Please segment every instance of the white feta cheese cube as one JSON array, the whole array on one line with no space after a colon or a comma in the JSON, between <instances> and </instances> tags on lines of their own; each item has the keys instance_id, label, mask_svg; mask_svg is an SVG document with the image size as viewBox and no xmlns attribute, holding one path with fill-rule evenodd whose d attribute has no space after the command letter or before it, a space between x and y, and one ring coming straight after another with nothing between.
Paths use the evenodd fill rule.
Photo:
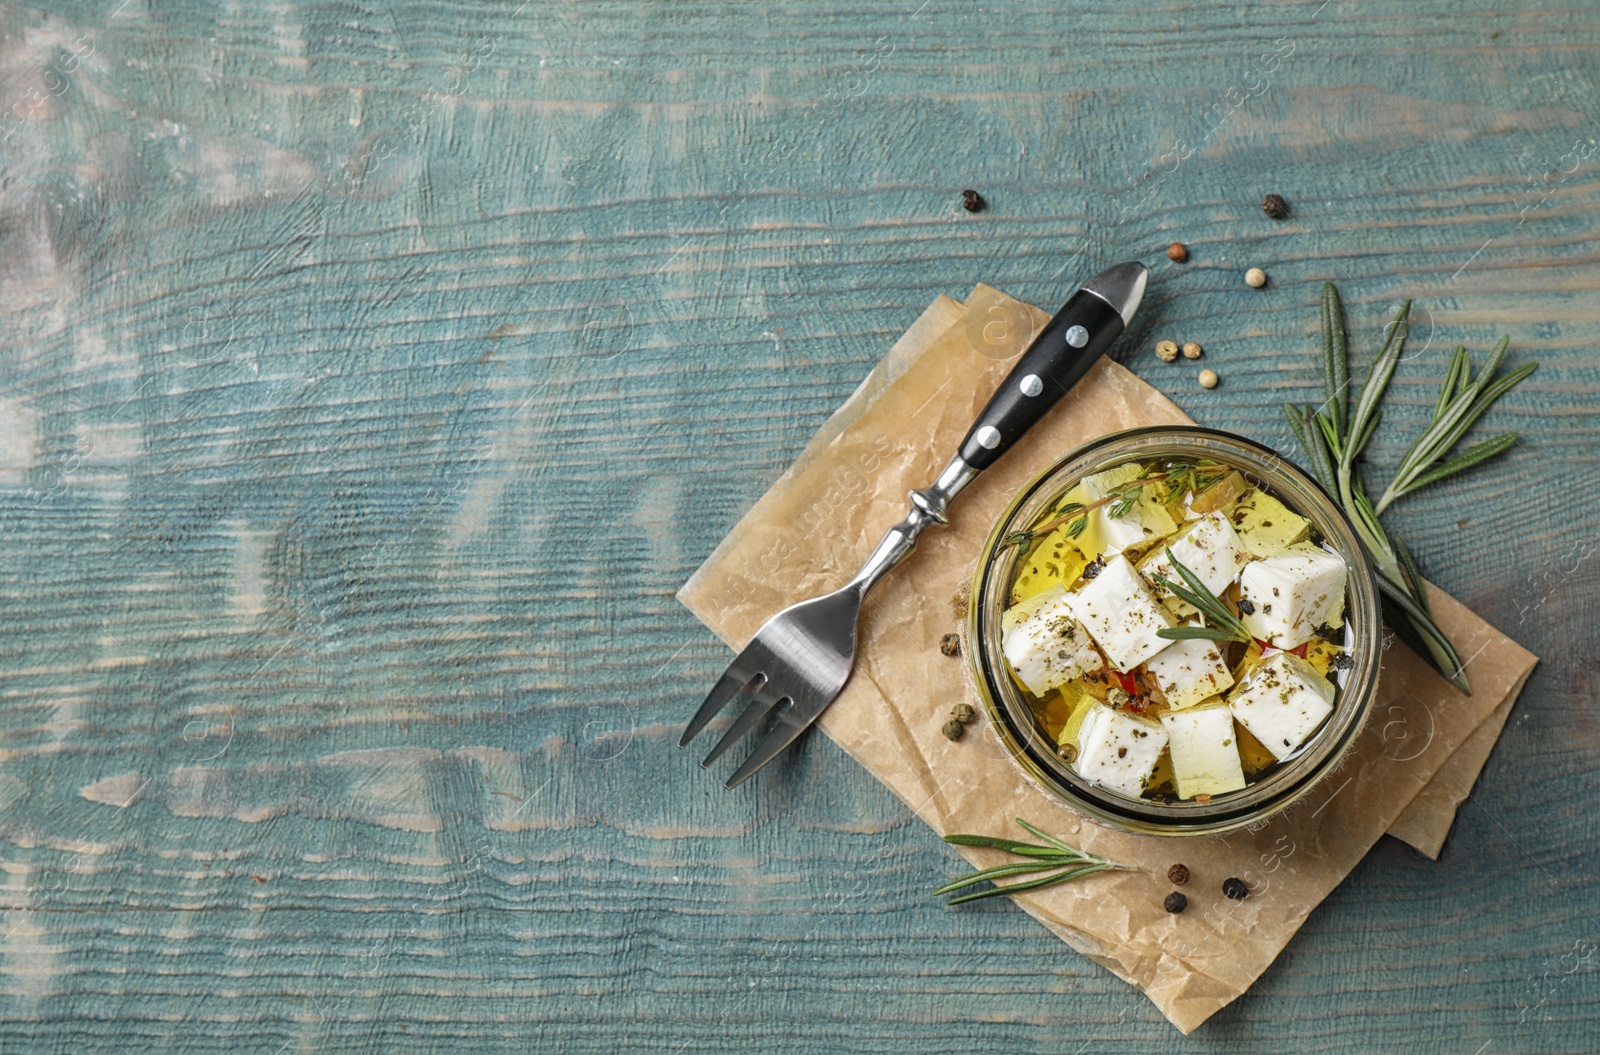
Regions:
<instances>
[{"instance_id":1,"label":"white feta cheese cube","mask_svg":"<svg viewBox=\"0 0 1600 1055\"><path fill-rule=\"evenodd\" d=\"M1127 671L1166 647L1170 642L1156 635L1158 630L1172 625L1173 619L1154 597L1147 584L1127 559L1120 554L1107 560L1100 572L1080 589L1072 604L1073 611L1111 663L1120 671Z\"/></svg>"},{"instance_id":2,"label":"white feta cheese cube","mask_svg":"<svg viewBox=\"0 0 1600 1055\"><path fill-rule=\"evenodd\" d=\"M1332 711L1335 694L1334 686L1307 662L1287 653L1277 653L1248 676L1246 681L1228 697L1228 706L1235 719L1279 760L1293 753L1317 730Z\"/></svg>"},{"instance_id":3,"label":"white feta cheese cube","mask_svg":"<svg viewBox=\"0 0 1600 1055\"><path fill-rule=\"evenodd\" d=\"M1170 708L1180 710L1189 707L1224 691L1233 685L1234 679L1224 660L1218 642L1206 639L1185 639L1172 642L1145 661L1146 667Z\"/></svg>"},{"instance_id":4,"label":"white feta cheese cube","mask_svg":"<svg viewBox=\"0 0 1600 1055\"><path fill-rule=\"evenodd\" d=\"M1218 511L1203 516L1166 545L1156 547L1138 566L1159 598L1165 599L1174 595L1157 581L1157 576L1185 585L1167 555L1167 549L1215 594L1220 596L1233 582L1250 559L1228 517ZM1179 601L1184 608L1191 607Z\"/></svg>"},{"instance_id":5,"label":"white feta cheese cube","mask_svg":"<svg viewBox=\"0 0 1600 1055\"><path fill-rule=\"evenodd\" d=\"M1343 559L1334 553L1317 547L1305 546L1246 564L1240 576L1240 598L1241 620L1252 635L1278 648L1290 649L1311 638L1317 627L1342 613L1347 570Z\"/></svg>"},{"instance_id":6,"label":"white feta cheese cube","mask_svg":"<svg viewBox=\"0 0 1600 1055\"><path fill-rule=\"evenodd\" d=\"M1073 616L1071 595L1059 585L1017 605L1003 614L1002 651L1016 676L1034 695L1039 696L1088 672L1099 670L1105 663L1092 645L1089 633Z\"/></svg>"},{"instance_id":7,"label":"white feta cheese cube","mask_svg":"<svg viewBox=\"0 0 1600 1055\"><path fill-rule=\"evenodd\" d=\"M1086 514L1085 529L1073 542L1087 558L1114 556L1132 547L1142 546L1171 534L1177 527L1161 501L1157 488L1144 487L1129 511L1118 517L1110 516L1115 501L1097 506ZM1141 467L1131 462L1085 478L1066 495L1066 500L1088 506L1112 495L1121 486L1140 477Z\"/></svg>"},{"instance_id":8,"label":"white feta cheese cube","mask_svg":"<svg viewBox=\"0 0 1600 1055\"><path fill-rule=\"evenodd\" d=\"M1095 704L1086 712L1078 737L1079 752L1074 766L1081 776L1102 786L1135 797L1141 793L1167 743L1167 733L1159 723Z\"/></svg>"},{"instance_id":9,"label":"white feta cheese cube","mask_svg":"<svg viewBox=\"0 0 1600 1055\"><path fill-rule=\"evenodd\" d=\"M1044 608L1059 602L1070 596L1064 584L1057 583L1035 595L1017 603L1004 610L1001 615L1002 634L1007 634L1019 623L1025 620Z\"/></svg>"},{"instance_id":10,"label":"white feta cheese cube","mask_svg":"<svg viewBox=\"0 0 1600 1055\"><path fill-rule=\"evenodd\" d=\"M1215 795L1245 788L1246 784L1237 744L1233 717L1228 707L1219 704L1163 714L1161 720L1168 737L1168 744L1179 798L1190 799L1199 794Z\"/></svg>"}]
</instances>

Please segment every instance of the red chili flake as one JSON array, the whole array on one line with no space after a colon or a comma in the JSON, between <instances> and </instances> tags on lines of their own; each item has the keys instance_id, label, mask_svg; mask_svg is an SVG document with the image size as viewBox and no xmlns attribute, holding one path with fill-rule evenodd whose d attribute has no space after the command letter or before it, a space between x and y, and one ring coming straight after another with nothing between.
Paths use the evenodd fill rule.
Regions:
<instances>
[{"instance_id":1,"label":"red chili flake","mask_svg":"<svg viewBox=\"0 0 1600 1055\"><path fill-rule=\"evenodd\" d=\"M1114 672L1123 690L1131 696L1137 696L1140 691L1137 680L1131 672L1121 672Z\"/></svg>"},{"instance_id":2,"label":"red chili flake","mask_svg":"<svg viewBox=\"0 0 1600 1055\"><path fill-rule=\"evenodd\" d=\"M1287 651L1291 654L1303 659L1307 658L1309 640Z\"/></svg>"}]
</instances>

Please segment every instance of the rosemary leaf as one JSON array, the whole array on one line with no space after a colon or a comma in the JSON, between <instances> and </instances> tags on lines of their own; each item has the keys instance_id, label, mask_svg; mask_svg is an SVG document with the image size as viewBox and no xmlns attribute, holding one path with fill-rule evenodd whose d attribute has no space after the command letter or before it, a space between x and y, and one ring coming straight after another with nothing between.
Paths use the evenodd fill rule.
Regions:
<instances>
[{"instance_id":1,"label":"rosemary leaf","mask_svg":"<svg viewBox=\"0 0 1600 1055\"><path fill-rule=\"evenodd\" d=\"M1314 413L1310 407L1305 407L1304 414L1305 430L1310 441L1309 452L1314 474L1330 495L1337 493L1336 475L1333 467L1336 454L1329 449L1323 439L1320 427L1313 420Z\"/></svg>"},{"instance_id":2,"label":"rosemary leaf","mask_svg":"<svg viewBox=\"0 0 1600 1055\"><path fill-rule=\"evenodd\" d=\"M1474 446L1447 462L1418 477L1401 493L1408 493L1473 466L1515 445L1519 437L1518 432L1506 433Z\"/></svg>"},{"instance_id":3,"label":"rosemary leaf","mask_svg":"<svg viewBox=\"0 0 1600 1055\"><path fill-rule=\"evenodd\" d=\"M1533 373L1538 367L1538 362L1532 362L1521 367L1497 381L1484 390L1479 398L1483 411L1507 391Z\"/></svg>"},{"instance_id":4,"label":"rosemary leaf","mask_svg":"<svg viewBox=\"0 0 1600 1055\"><path fill-rule=\"evenodd\" d=\"M1335 434L1342 434L1348 395L1348 355L1347 338L1341 300L1332 282L1326 282L1321 293L1322 330L1324 345L1324 366L1326 395L1330 421Z\"/></svg>"},{"instance_id":5,"label":"rosemary leaf","mask_svg":"<svg viewBox=\"0 0 1600 1055\"><path fill-rule=\"evenodd\" d=\"M1470 381L1470 359L1464 345L1458 345L1454 350L1445 380L1441 387L1434 413L1435 422L1441 417L1445 409L1455 397Z\"/></svg>"},{"instance_id":6,"label":"rosemary leaf","mask_svg":"<svg viewBox=\"0 0 1600 1055\"><path fill-rule=\"evenodd\" d=\"M1352 441L1353 448L1358 452L1364 449L1380 423L1382 418L1382 411L1381 408L1374 410L1368 419L1362 433Z\"/></svg>"},{"instance_id":7,"label":"rosemary leaf","mask_svg":"<svg viewBox=\"0 0 1600 1055\"><path fill-rule=\"evenodd\" d=\"M1411 595L1420 609L1432 619L1432 614L1423 577L1412 553L1399 536L1391 536L1391 541Z\"/></svg>"},{"instance_id":8,"label":"rosemary leaf","mask_svg":"<svg viewBox=\"0 0 1600 1055\"><path fill-rule=\"evenodd\" d=\"M940 886L933 891L934 896L939 896L983 882L1020 875L1056 870L1066 867L1075 866L1078 862L1057 859L1024 863L1016 863L996 866L955 879Z\"/></svg>"},{"instance_id":9,"label":"rosemary leaf","mask_svg":"<svg viewBox=\"0 0 1600 1055\"><path fill-rule=\"evenodd\" d=\"M1219 641L1231 641L1239 639L1232 632L1208 626L1179 625L1156 630L1157 636L1169 640L1204 639Z\"/></svg>"},{"instance_id":10,"label":"rosemary leaf","mask_svg":"<svg viewBox=\"0 0 1600 1055\"><path fill-rule=\"evenodd\" d=\"M1371 501L1358 476L1353 483L1350 506L1347 512L1353 513L1360 525L1373 542L1377 543L1380 552L1374 556L1381 576L1387 574L1392 578L1397 574L1391 546Z\"/></svg>"},{"instance_id":11,"label":"rosemary leaf","mask_svg":"<svg viewBox=\"0 0 1600 1055\"><path fill-rule=\"evenodd\" d=\"M1510 339L1509 335L1503 335L1490 354L1490 358L1472 380L1472 384L1481 386L1491 379L1494 375L1507 352Z\"/></svg>"},{"instance_id":12,"label":"rosemary leaf","mask_svg":"<svg viewBox=\"0 0 1600 1055\"><path fill-rule=\"evenodd\" d=\"M1347 469L1362 448L1352 438L1364 435L1370 436L1367 425L1386 389L1403 350L1408 330L1408 319L1411 301L1407 300L1401 305L1389 327L1385 342L1370 368L1354 409L1351 413L1348 432L1353 440L1342 450L1341 465Z\"/></svg>"},{"instance_id":13,"label":"rosemary leaf","mask_svg":"<svg viewBox=\"0 0 1600 1055\"><path fill-rule=\"evenodd\" d=\"M1047 843L1065 853L1086 858L1090 856L1059 839L1048 834L1021 818L1015 818L1018 825L1036 837L1042 839Z\"/></svg>"},{"instance_id":14,"label":"rosemary leaf","mask_svg":"<svg viewBox=\"0 0 1600 1055\"><path fill-rule=\"evenodd\" d=\"M988 890L967 894L950 900L947 904L954 905L977 900L987 897L1012 894L1065 882L1112 869L1117 866L1107 864L1090 864L1071 869L1067 871L1029 881L1010 884L1003 887L997 885Z\"/></svg>"},{"instance_id":15,"label":"rosemary leaf","mask_svg":"<svg viewBox=\"0 0 1600 1055\"><path fill-rule=\"evenodd\" d=\"M1064 851L1054 846L1042 846L1010 840L984 836L955 834L943 837L945 842L955 845L977 846L1002 850L1023 855L1039 857L1061 857Z\"/></svg>"},{"instance_id":16,"label":"rosemary leaf","mask_svg":"<svg viewBox=\"0 0 1600 1055\"><path fill-rule=\"evenodd\" d=\"M1310 458L1313 473L1318 482L1331 494L1336 486L1319 427L1314 433L1311 418L1311 408L1285 403L1283 408L1290 427L1300 445Z\"/></svg>"},{"instance_id":17,"label":"rosemary leaf","mask_svg":"<svg viewBox=\"0 0 1600 1055\"><path fill-rule=\"evenodd\" d=\"M1337 462L1342 462L1343 443L1329 419L1319 411L1313 412L1318 429L1332 454L1333 459Z\"/></svg>"}]
</instances>

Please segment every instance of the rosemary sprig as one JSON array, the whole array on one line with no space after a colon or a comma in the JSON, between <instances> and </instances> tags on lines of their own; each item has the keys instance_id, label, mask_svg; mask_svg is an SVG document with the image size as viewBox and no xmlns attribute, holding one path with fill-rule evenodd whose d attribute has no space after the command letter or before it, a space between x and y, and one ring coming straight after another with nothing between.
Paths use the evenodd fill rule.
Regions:
<instances>
[{"instance_id":1,"label":"rosemary sprig","mask_svg":"<svg viewBox=\"0 0 1600 1055\"><path fill-rule=\"evenodd\" d=\"M1002 886L995 884L989 888L952 898L947 904L953 905L993 896L1041 888L1108 870L1137 870L1132 866L1112 862L1107 858L1077 849L1042 831L1018 817L1016 822L1031 834L1043 840L1045 845L1034 844L978 835L954 834L943 837L945 842L957 845L989 847L1032 859L1028 861L997 865L949 882L932 891L936 897L999 879L1045 872L1050 874Z\"/></svg>"},{"instance_id":2,"label":"rosemary sprig","mask_svg":"<svg viewBox=\"0 0 1600 1055\"><path fill-rule=\"evenodd\" d=\"M1380 403L1404 349L1411 302L1402 303L1387 331L1385 342L1371 366L1353 407L1349 408L1347 343L1342 305L1332 282L1323 286L1321 308L1326 398L1322 409L1287 404L1284 409L1292 431L1310 459L1313 476L1341 503L1378 574L1386 623L1464 692L1471 690L1458 652L1432 618L1421 573L1405 544L1385 531L1378 518L1396 499L1486 461L1517 443L1517 433L1505 433L1452 455L1455 446L1484 412L1501 396L1532 373L1539 364L1529 363L1496 380L1495 375L1508 347L1510 337L1503 337L1475 376L1465 346L1456 346L1434 405L1432 421L1416 439L1376 503L1370 499L1355 463L1381 421Z\"/></svg>"},{"instance_id":3,"label":"rosemary sprig","mask_svg":"<svg viewBox=\"0 0 1600 1055\"><path fill-rule=\"evenodd\" d=\"M1192 491L1197 493L1210 483L1222 478L1229 470L1223 466L1201 466L1190 463L1176 462L1169 464L1159 473L1134 479L1115 487L1105 496L1087 503L1070 502L1059 507L1052 518L1032 528L1011 533L1001 540L1001 546L1025 545L1063 525L1069 538L1078 538L1086 529L1089 512L1108 505L1107 515L1113 519L1125 516L1134 509L1147 486L1165 484L1162 502L1167 503L1184 493Z\"/></svg>"},{"instance_id":4,"label":"rosemary sprig","mask_svg":"<svg viewBox=\"0 0 1600 1055\"><path fill-rule=\"evenodd\" d=\"M1165 551L1167 559L1184 581L1184 586L1158 574L1154 577L1165 588L1193 607L1199 610L1206 623L1202 626L1176 626L1157 630L1157 636L1170 640L1203 639L1251 643L1252 636L1229 606L1209 589L1193 572L1177 559L1169 546Z\"/></svg>"}]
</instances>

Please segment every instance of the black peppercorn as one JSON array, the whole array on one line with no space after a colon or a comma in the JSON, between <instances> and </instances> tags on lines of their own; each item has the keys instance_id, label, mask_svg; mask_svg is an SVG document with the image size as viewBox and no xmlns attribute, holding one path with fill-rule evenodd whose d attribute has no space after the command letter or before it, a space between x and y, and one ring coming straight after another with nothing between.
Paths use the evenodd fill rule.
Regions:
<instances>
[{"instance_id":1,"label":"black peppercorn","mask_svg":"<svg viewBox=\"0 0 1600 1055\"><path fill-rule=\"evenodd\" d=\"M1289 207L1285 199L1280 195L1273 193L1266 196L1262 203L1263 212L1270 218L1277 220L1286 218L1289 213Z\"/></svg>"},{"instance_id":2,"label":"black peppercorn","mask_svg":"<svg viewBox=\"0 0 1600 1055\"><path fill-rule=\"evenodd\" d=\"M1239 611L1243 614L1253 614L1255 610L1253 602L1246 598L1241 598L1238 602Z\"/></svg>"},{"instance_id":3,"label":"black peppercorn","mask_svg":"<svg viewBox=\"0 0 1600 1055\"><path fill-rule=\"evenodd\" d=\"M1189 871L1185 865L1180 863L1172 866L1168 871L1167 875L1170 881L1175 885L1184 885L1190 880L1190 875Z\"/></svg>"},{"instance_id":4,"label":"black peppercorn","mask_svg":"<svg viewBox=\"0 0 1600 1055\"><path fill-rule=\"evenodd\" d=\"M1222 883L1222 890L1225 896L1233 900L1244 900L1248 895L1249 891L1241 879L1231 876Z\"/></svg>"},{"instance_id":5,"label":"black peppercorn","mask_svg":"<svg viewBox=\"0 0 1600 1055\"><path fill-rule=\"evenodd\" d=\"M966 703L962 703L955 706L952 711L952 718L964 724L969 724L976 720L976 713L973 707Z\"/></svg>"},{"instance_id":6,"label":"black peppercorn","mask_svg":"<svg viewBox=\"0 0 1600 1055\"><path fill-rule=\"evenodd\" d=\"M941 639L940 644L940 650L943 655L950 657L958 656L960 653L960 638L958 634L954 633L944 634Z\"/></svg>"},{"instance_id":7,"label":"black peppercorn","mask_svg":"<svg viewBox=\"0 0 1600 1055\"><path fill-rule=\"evenodd\" d=\"M1333 666L1339 670L1347 670L1353 668L1355 661L1350 655L1342 653L1333 658Z\"/></svg>"},{"instance_id":8,"label":"black peppercorn","mask_svg":"<svg viewBox=\"0 0 1600 1055\"><path fill-rule=\"evenodd\" d=\"M1164 901L1164 907L1167 912L1174 914L1182 913L1187 908L1187 898L1183 893L1177 892L1173 892L1166 897Z\"/></svg>"},{"instance_id":9,"label":"black peppercorn","mask_svg":"<svg viewBox=\"0 0 1600 1055\"><path fill-rule=\"evenodd\" d=\"M1095 579L1105 566L1105 561L1098 557L1086 566L1082 573L1082 577L1086 579Z\"/></svg>"},{"instance_id":10,"label":"black peppercorn","mask_svg":"<svg viewBox=\"0 0 1600 1055\"><path fill-rule=\"evenodd\" d=\"M962 190L963 207L967 212L976 213L982 211L986 208L986 201L976 190L970 189Z\"/></svg>"},{"instance_id":11,"label":"black peppercorn","mask_svg":"<svg viewBox=\"0 0 1600 1055\"><path fill-rule=\"evenodd\" d=\"M954 741L959 740L965 732L965 725L959 720L953 718L943 724L942 731L947 739Z\"/></svg>"}]
</instances>

